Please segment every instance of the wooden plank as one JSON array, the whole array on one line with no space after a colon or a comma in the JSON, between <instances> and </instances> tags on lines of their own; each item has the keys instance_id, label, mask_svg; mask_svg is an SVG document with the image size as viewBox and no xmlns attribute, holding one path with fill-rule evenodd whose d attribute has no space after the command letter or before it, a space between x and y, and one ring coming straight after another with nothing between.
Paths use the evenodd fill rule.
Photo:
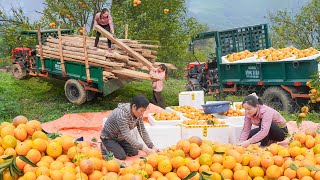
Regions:
<instances>
[{"instance_id":1,"label":"wooden plank","mask_svg":"<svg viewBox=\"0 0 320 180\"><path fill-rule=\"evenodd\" d=\"M37 28L38 40L40 56L42 71L43 73L45 70L44 62L43 58L43 54L42 43L41 36L40 25L38 24Z\"/></svg>"},{"instance_id":2,"label":"wooden plank","mask_svg":"<svg viewBox=\"0 0 320 180\"><path fill-rule=\"evenodd\" d=\"M92 82L91 78L90 77L90 73L88 55L87 51L86 38L86 30L84 25L83 30L83 45L84 49L85 65L86 71L87 81L88 83Z\"/></svg>"},{"instance_id":3,"label":"wooden plank","mask_svg":"<svg viewBox=\"0 0 320 180\"><path fill-rule=\"evenodd\" d=\"M131 78L135 78L147 80L151 80L151 78L149 74L137 71L126 69L121 69L117 70L116 69L112 70L112 73L116 75L116 76L120 75L121 76L125 76Z\"/></svg>"},{"instance_id":4,"label":"wooden plank","mask_svg":"<svg viewBox=\"0 0 320 180\"><path fill-rule=\"evenodd\" d=\"M125 39L128 39L128 24L125 24Z\"/></svg>"},{"instance_id":5,"label":"wooden plank","mask_svg":"<svg viewBox=\"0 0 320 180\"><path fill-rule=\"evenodd\" d=\"M178 68L174 66L175 65L168 63L156 62L152 65L159 66L161 64L167 65L166 66L166 67L173 70L177 70Z\"/></svg>"},{"instance_id":6,"label":"wooden plank","mask_svg":"<svg viewBox=\"0 0 320 180\"><path fill-rule=\"evenodd\" d=\"M115 44L119 46L119 47L127 52L141 63L149 69L151 70L153 66L151 62L138 53L134 51L128 46L124 43L120 41L113 37L111 33L104 29L99 25L95 25L95 29L99 32L105 36Z\"/></svg>"},{"instance_id":7,"label":"wooden plank","mask_svg":"<svg viewBox=\"0 0 320 180\"><path fill-rule=\"evenodd\" d=\"M62 73L62 77L66 77L66 73L64 61L62 46L62 38L60 26L58 26L58 30L59 46L60 57L61 67Z\"/></svg>"}]
</instances>

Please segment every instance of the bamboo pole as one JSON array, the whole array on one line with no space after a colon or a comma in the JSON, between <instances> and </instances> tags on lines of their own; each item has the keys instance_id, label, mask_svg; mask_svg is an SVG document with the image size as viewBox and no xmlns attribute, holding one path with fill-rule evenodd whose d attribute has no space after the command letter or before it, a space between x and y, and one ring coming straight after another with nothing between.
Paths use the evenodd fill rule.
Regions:
<instances>
[{"instance_id":1,"label":"bamboo pole","mask_svg":"<svg viewBox=\"0 0 320 180\"><path fill-rule=\"evenodd\" d=\"M128 24L125 24L125 39L128 39Z\"/></svg>"},{"instance_id":2,"label":"bamboo pole","mask_svg":"<svg viewBox=\"0 0 320 180\"><path fill-rule=\"evenodd\" d=\"M43 56L42 41L41 36L40 25L38 24L37 28L38 40L40 56L42 71L43 72L45 72L45 68L44 63Z\"/></svg>"},{"instance_id":3,"label":"bamboo pole","mask_svg":"<svg viewBox=\"0 0 320 180\"><path fill-rule=\"evenodd\" d=\"M66 77L66 73L64 61L62 46L62 39L60 26L58 26L58 31L59 45L60 59L61 63L62 77Z\"/></svg>"},{"instance_id":4,"label":"bamboo pole","mask_svg":"<svg viewBox=\"0 0 320 180\"><path fill-rule=\"evenodd\" d=\"M87 51L86 38L86 30L84 25L83 30L83 44L84 50L85 64L86 70L87 82L89 83L93 82L92 81L90 77L90 73L88 55Z\"/></svg>"}]
</instances>

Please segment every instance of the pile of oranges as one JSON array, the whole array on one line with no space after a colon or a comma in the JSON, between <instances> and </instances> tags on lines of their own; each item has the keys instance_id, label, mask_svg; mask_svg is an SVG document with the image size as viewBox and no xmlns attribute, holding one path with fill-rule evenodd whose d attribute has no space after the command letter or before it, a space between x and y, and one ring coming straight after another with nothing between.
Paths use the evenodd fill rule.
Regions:
<instances>
[{"instance_id":1,"label":"pile of oranges","mask_svg":"<svg viewBox=\"0 0 320 180\"><path fill-rule=\"evenodd\" d=\"M8 179L31 180L35 179L42 180L53 179L126 180L180 180L185 178L189 175L191 180L209 179L216 180L226 179L241 180L257 180L274 179L283 180L298 179L305 180L320 179L320 135L313 131L299 132L293 135L289 146L285 147L278 144L273 144L263 149L256 144L244 147L228 144L222 144L199 138L195 136L185 140L181 140L176 144L157 153L150 154L144 158L136 160L129 166L120 169L120 163L116 160L107 160L103 159L101 152L91 147L88 142L76 142L72 136L65 135L52 139L48 138L46 134L41 131L41 125L39 121L34 120L28 121L26 117L22 116L14 118L13 123L3 122L0 127L1 133L0 162L0 166L8 162L6 158L10 155L16 156L15 162L17 166L24 174L20 177L13 171L14 177L10 177L10 173L7 169L2 173L3 179ZM24 156L38 166L34 167L19 158L20 156Z\"/></svg>"},{"instance_id":2,"label":"pile of oranges","mask_svg":"<svg viewBox=\"0 0 320 180\"><path fill-rule=\"evenodd\" d=\"M0 129L1 133L0 144L0 166L13 159L7 159L5 158L11 155L17 157L15 160L17 167L24 175L19 178L17 173L14 173L14 177L11 177L9 169L6 169L2 174L4 179L34 180L59 179L100 179L112 172L117 173L120 171L120 165L118 161L114 160L107 161L103 159L101 152L102 151L92 148L88 142L76 142L73 137L66 135L52 139L48 138L46 134L42 130L40 121L34 120L29 121L25 116L17 116L12 123L6 122L1 123ZM24 156L38 166L34 167L21 159L20 156Z\"/></svg>"},{"instance_id":3,"label":"pile of oranges","mask_svg":"<svg viewBox=\"0 0 320 180\"><path fill-rule=\"evenodd\" d=\"M180 116L179 116L174 112L170 113L166 112L161 112L163 113L154 113L153 116L155 120L180 120Z\"/></svg>"}]
</instances>

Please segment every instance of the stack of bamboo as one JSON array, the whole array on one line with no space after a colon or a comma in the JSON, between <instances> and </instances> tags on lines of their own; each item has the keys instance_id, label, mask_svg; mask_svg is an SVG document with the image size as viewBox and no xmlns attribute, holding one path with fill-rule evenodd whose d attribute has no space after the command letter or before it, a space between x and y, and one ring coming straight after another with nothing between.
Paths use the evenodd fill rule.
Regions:
<instances>
[{"instance_id":1,"label":"stack of bamboo","mask_svg":"<svg viewBox=\"0 0 320 180\"><path fill-rule=\"evenodd\" d=\"M86 67L93 66L99 66L104 68L103 77L104 75L104 80L113 79L119 79L140 80L145 79L150 80L150 74L139 71L140 70L150 70L151 66L162 64L159 62L155 62L157 57L155 56L158 52L154 50L160 47L156 45L143 44L139 41L126 39L111 39L114 43L111 51L108 50L106 38L100 38L98 48L93 47L94 45L94 37L90 37L75 35L70 35L60 36L58 38L48 37L45 44L37 46L38 56L45 58L49 58L64 59L61 61L71 61L75 62L86 63ZM171 64L167 64L169 68L174 69L176 68Z\"/></svg>"}]
</instances>

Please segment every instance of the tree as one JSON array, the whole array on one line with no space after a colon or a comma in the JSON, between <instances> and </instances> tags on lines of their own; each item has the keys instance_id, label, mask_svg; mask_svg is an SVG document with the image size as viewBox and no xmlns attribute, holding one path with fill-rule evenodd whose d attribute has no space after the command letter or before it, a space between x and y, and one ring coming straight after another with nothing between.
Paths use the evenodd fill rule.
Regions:
<instances>
[{"instance_id":1,"label":"tree","mask_svg":"<svg viewBox=\"0 0 320 180\"><path fill-rule=\"evenodd\" d=\"M94 16L98 12L104 7L110 6L105 0L58 0L60 1L45 0L45 7L42 13L43 15L42 19L42 23L47 24L53 22L62 27L75 29L76 28L80 29L84 26L89 27L89 31L93 29Z\"/></svg>"},{"instance_id":2,"label":"tree","mask_svg":"<svg viewBox=\"0 0 320 180\"><path fill-rule=\"evenodd\" d=\"M271 22L273 32L272 35L272 41L274 46L279 47L283 47L287 45L293 45L299 48L303 48L314 47L320 48L320 10L319 12L320 6L320 0L312 0L304 6L297 14L293 16L290 12L286 10L282 11L279 11L274 14L269 13L269 18Z\"/></svg>"},{"instance_id":3,"label":"tree","mask_svg":"<svg viewBox=\"0 0 320 180\"><path fill-rule=\"evenodd\" d=\"M124 38L125 24L128 24L129 28L129 39L158 40L161 47L159 50L158 61L165 62L169 62L174 64L181 70L178 71L179 75L183 75L185 66L188 62L188 51L187 51L190 38L200 31L206 30L206 27L200 24L192 17L187 17L187 11L184 0L173 0L167 1L143 0L139 6L133 6L133 0L113 0L111 11L114 20L116 33L119 38ZM169 13L165 13L163 9L169 9Z\"/></svg>"},{"instance_id":4,"label":"tree","mask_svg":"<svg viewBox=\"0 0 320 180\"><path fill-rule=\"evenodd\" d=\"M10 6L12 7L10 9L6 11L1 5L0 8L0 29L1 39L0 44L1 48L0 55L5 57L10 55L12 48L19 46L30 47L31 43L32 44L36 43L29 38L25 37L20 45L17 40L19 32L23 30L29 30L34 28L37 26L34 24L30 23L29 18L25 16L21 7L21 6L17 5L17 7Z\"/></svg>"}]
</instances>

